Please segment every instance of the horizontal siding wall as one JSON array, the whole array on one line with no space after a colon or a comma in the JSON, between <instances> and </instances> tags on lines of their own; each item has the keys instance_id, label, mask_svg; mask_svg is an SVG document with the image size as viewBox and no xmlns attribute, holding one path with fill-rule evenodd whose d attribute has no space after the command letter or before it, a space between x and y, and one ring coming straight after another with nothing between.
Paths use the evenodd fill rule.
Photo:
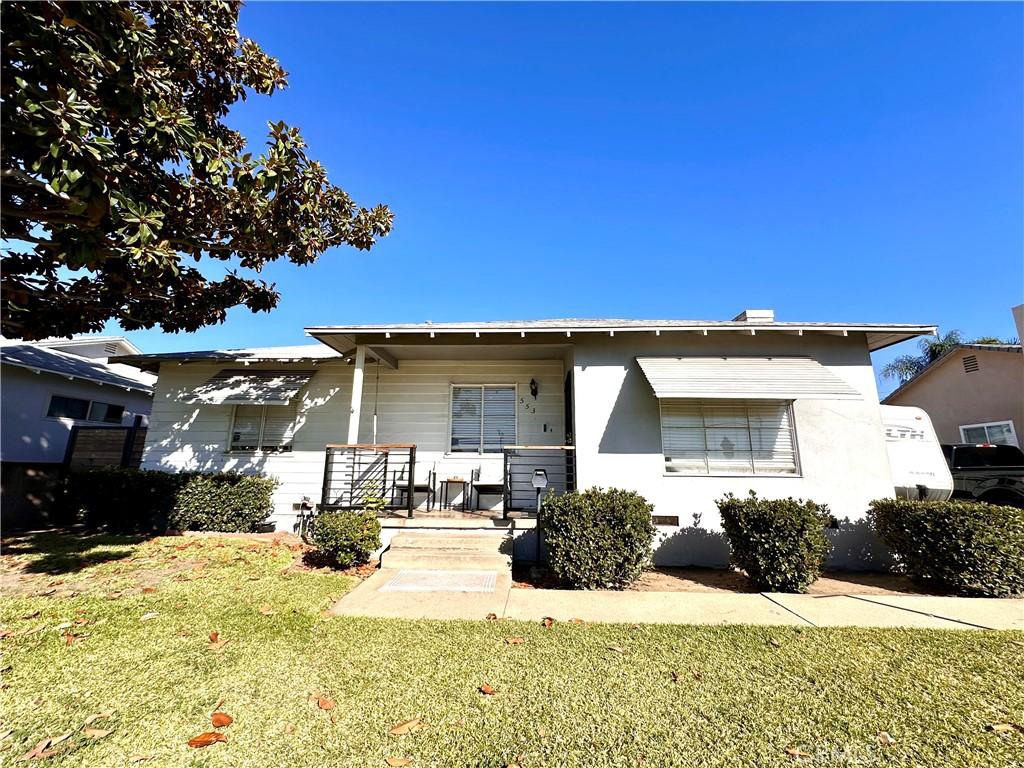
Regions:
<instances>
[{"instance_id":1,"label":"horizontal siding wall","mask_svg":"<svg viewBox=\"0 0 1024 768\"><path fill-rule=\"evenodd\" d=\"M305 495L317 504L322 488L325 444L346 442L350 406L353 367L337 360L318 365L316 374L299 394L293 451L274 455L231 453L227 451L232 406L187 403L189 393L226 366L214 364L165 365L161 366L142 466L149 469L219 471L232 470L276 476L281 483L275 495L275 519L278 529L291 529L296 514L293 508ZM402 360L398 370L367 364L364 380L359 442L373 442L373 412L378 411L376 443L416 443L420 474L435 464L439 476L468 475L473 468L480 467L485 478L501 475L502 456L447 455L450 386L454 384L516 384L519 444L558 445L564 440L563 365L561 360L469 361ZM538 383L539 395L535 400L528 391L531 378ZM484 502L500 504L500 500L488 496ZM273 367L259 364L254 370Z\"/></svg>"}]
</instances>

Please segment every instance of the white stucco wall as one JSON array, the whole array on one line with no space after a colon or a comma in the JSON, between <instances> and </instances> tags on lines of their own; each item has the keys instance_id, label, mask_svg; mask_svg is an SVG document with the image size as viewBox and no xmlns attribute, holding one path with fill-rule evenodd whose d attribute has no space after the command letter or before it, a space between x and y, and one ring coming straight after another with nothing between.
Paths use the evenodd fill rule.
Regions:
<instances>
[{"instance_id":1,"label":"white stucco wall","mask_svg":"<svg viewBox=\"0 0 1024 768\"><path fill-rule=\"evenodd\" d=\"M96 422L51 418L46 416L52 394L104 402L125 406L121 424L130 427L136 414L146 415L150 412L151 400L149 395L139 392L128 392L116 386L98 384L77 379L72 380L44 372L37 374L17 366L3 365L1 381L0 418L2 437L0 456L4 462L59 463L64 460L67 443L72 426L77 423L96 426Z\"/></svg>"},{"instance_id":2,"label":"white stucco wall","mask_svg":"<svg viewBox=\"0 0 1024 768\"><path fill-rule=\"evenodd\" d=\"M278 530L292 530L298 515L294 507L305 495L318 504L322 489L326 444L346 442L350 407L353 367L335 359L316 366L317 372L298 396L296 426L292 452L273 454L227 452L232 406L200 405L188 402L188 393L226 366L216 364L161 365L142 465L143 469L220 471L233 470L274 476L281 482L275 494L275 513L272 519ZM368 363L364 377L359 442L373 442L373 412L378 411L376 443L416 443L418 476L435 463L439 476L452 475L467 477L472 469L481 465L484 477L501 477L503 457L499 455L446 454L451 384L516 384L518 392L518 441L526 445L562 444L564 437L563 361L559 360L402 360L398 369L383 368ZM529 380L536 380L540 388L536 400L529 394ZM484 497L484 502L500 506L500 497ZM282 367L309 368L309 364L296 364ZM275 367L263 364L251 369Z\"/></svg>"},{"instance_id":3,"label":"white stucco wall","mask_svg":"<svg viewBox=\"0 0 1024 768\"><path fill-rule=\"evenodd\" d=\"M792 496L828 503L835 515L852 522L834 534L833 564L852 568L881 564L886 558L863 522L869 500L892 495L893 488L883 436L875 381L864 336L856 333L846 337L816 335L796 336L765 332L753 337L712 332L707 337L695 334L580 336L574 347L574 385L578 481L582 489L593 485L633 489L654 503L656 515L679 515L680 527L661 526L655 561L667 565L725 565L728 555L715 500L729 491L740 496L752 490L769 499ZM665 475L661 445L658 402L634 357L646 355L676 356L707 355L803 355L812 357L863 394L863 400L796 400L793 408L801 476L697 476Z\"/></svg>"}]
</instances>

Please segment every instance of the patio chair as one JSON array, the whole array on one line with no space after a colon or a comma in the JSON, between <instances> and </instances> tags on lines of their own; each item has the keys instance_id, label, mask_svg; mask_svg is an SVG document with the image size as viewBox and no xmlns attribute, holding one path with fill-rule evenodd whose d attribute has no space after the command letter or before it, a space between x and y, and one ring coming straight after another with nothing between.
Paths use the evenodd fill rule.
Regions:
<instances>
[{"instance_id":1,"label":"patio chair","mask_svg":"<svg viewBox=\"0 0 1024 768\"><path fill-rule=\"evenodd\" d=\"M481 478L482 470L480 466L472 470L470 485L470 500L472 503L472 496L475 491L476 497L476 505L470 505L474 510L478 508L481 494L487 494L502 495L503 499L505 490L504 479L486 478Z\"/></svg>"},{"instance_id":2,"label":"patio chair","mask_svg":"<svg viewBox=\"0 0 1024 768\"><path fill-rule=\"evenodd\" d=\"M430 512L436 500L436 465L432 464L425 477L418 471L414 480L413 493L426 493L427 511ZM397 503L400 507L407 501L406 496L408 489L406 468L395 472L393 483L393 493L399 497Z\"/></svg>"}]
</instances>

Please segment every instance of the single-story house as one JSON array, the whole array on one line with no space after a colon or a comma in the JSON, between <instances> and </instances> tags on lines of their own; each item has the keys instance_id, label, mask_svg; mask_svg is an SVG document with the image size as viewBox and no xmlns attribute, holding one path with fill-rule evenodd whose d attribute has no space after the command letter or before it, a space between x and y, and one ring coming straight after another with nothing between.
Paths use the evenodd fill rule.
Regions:
<instances>
[{"instance_id":1,"label":"single-story house","mask_svg":"<svg viewBox=\"0 0 1024 768\"><path fill-rule=\"evenodd\" d=\"M53 486L68 459L69 441L76 428L103 428L124 442L128 431L137 424L144 427L152 403L152 385L156 377L135 367L107 363L110 357L141 353L124 337L83 336L37 342L0 341L0 365L3 394L0 417L3 521L7 528L40 524L48 511Z\"/></svg>"},{"instance_id":2,"label":"single-story house","mask_svg":"<svg viewBox=\"0 0 1024 768\"><path fill-rule=\"evenodd\" d=\"M567 320L309 327L305 331L319 343L306 346L126 356L118 360L159 374L142 467L167 470L236 470L274 475L280 480L272 523L289 531L298 525L304 498L325 508L358 506L365 495L382 496L391 511L385 525L430 525L432 520L463 516L448 507L510 518L525 529L536 508L535 478L550 493L569 487L612 486L636 490L653 503L660 536L654 558L661 564L723 565L727 555L714 500L726 493L805 497L828 503L837 516L852 521L837 541L836 564L858 565L868 559L864 516L869 500L893 494L870 352L936 330L931 325L777 322L771 310L746 310L731 321Z\"/></svg>"},{"instance_id":3,"label":"single-story house","mask_svg":"<svg viewBox=\"0 0 1024 768\"><path fill-rule=\"evenodd\" d=\"M920 407L928 413L940 442L948 444L963 443L991 443L1024 446L1024 354L1020 343L1012 344L960 344L943 354L885 398L882 404ZM1024 304L1013 309L1018 335L1024 334Z\"/></svg>"}]
</instances>

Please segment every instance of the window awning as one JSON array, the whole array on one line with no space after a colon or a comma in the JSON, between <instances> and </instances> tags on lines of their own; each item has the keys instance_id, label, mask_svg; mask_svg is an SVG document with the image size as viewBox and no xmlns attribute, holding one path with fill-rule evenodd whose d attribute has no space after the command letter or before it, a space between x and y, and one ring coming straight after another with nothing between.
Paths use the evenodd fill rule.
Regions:
<instances>
[{"instance_id":1,"label":"window awning","mask_svg":"<svg viewBox=\"0 0 1024 768\"><path fill-rule=\"evenodd\" d=\"M195 389L188 393L188 397L202 403L215 404L286 405L295 398L301 388L308 382L315 372L311 370L296 371L232 369L224 369Z\"/></svg>"},{"instance_id":2,"label":"window awning","mask_svg":"<svg viewBox=\"0 0 1024 768\"><path fill-rule=\"evenodd\" d=\"M637 357L637 361L658 398L741 399L766 399L789 400L801 398L830 399L861 399L860 393L817 361L807 357Z\"/></svg>"}]
</instances>

